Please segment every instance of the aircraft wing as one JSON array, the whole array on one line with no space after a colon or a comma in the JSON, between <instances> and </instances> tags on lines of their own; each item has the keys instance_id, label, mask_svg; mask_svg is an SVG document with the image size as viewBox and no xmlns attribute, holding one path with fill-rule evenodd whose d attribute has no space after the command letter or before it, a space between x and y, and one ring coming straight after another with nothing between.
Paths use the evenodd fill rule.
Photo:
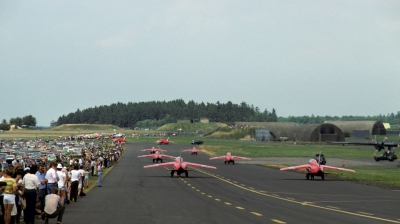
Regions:
<instances>
[{"instance_id":1,"label":"aircraft wing","mask_svg":"<svg viewBox=\"0 0 400 224\"><path fill-rule=\"evenodd\" d=\"M212 166L205 165L201 164L186 162L186 165L189 166L200 168L204 168L217 169L216 167Z\"/></svg>"},{"instance_id":2,"label":"aircraft wing","mask_svg":"<svg viewBox=\"0 0 400 224\"><path fill-rule=\"evenodd\" d=\"M168 163L155 164L151 165L147 165L142 168L147 168L160 167L173 166L175 162L166 162Z\"/></svg>"},{"instance_id":3,"label":"aircraft wing","mask_svg":"<svg viewBox=\"0 0 400 224\"><path fill-rule=\"evenodd\" d=\"M151 157L151 158L154 157L154 154L147 154L149 155L144 155L138 156L138 158Z\"/></svg>"},{"instance_id":4,"label":"aircraft wing","mask_svg":"<svg viewBox=\"0 0 400 224\"><path fill-rule=\"evenodd\" d=\"M217 157L211 157L210 160L220 159L224 159L227 157L225 156L219 156Z\"/></svg>"},{"instance_id":5,"label":"aircraft wing","mask_svg":"<svg viewBox=\"0 0 400 224\"><path fill-rule=\"evenodd\" d=\"M284 171L285 170L296 170L301 169L305 168L304 169L309 167L311 165L309 164L305 164L303 165L296 166L281 168L280 170Z\"/></svg>"},{"instance_id":6,"label":"aircraft wing","mask_svg":"<svg viewBox=\"0 0 400 224\"><path fill-rule=\"evenodd\" d=\"M168 155L160 154L159 157L164 158L169 158L173 159L176 158L176 157Z\"/></svg>"},{"instance_id":7,"label":"aircraft wing","mask_svg":"<svg viewBox=\"0 0 400 224\"><path fill-rule=\"evenodd\" d=\"M322 170L327 169L334 170L338 170L350 172L355 172L354 170L342 168L335 167L323 165L320 165L320 166Z\"/></svg>"},{"instance_id":8,"label":"aircraft wing","mask_svg":"<svg viewBox=\"0 0 400 224\"><path fill-rule=\"evenodd\" d=\"M232 156L233 159L237 159L246 160L251 160L251 158L244 157L236 156Z\"/></svg>"}]
</instances>

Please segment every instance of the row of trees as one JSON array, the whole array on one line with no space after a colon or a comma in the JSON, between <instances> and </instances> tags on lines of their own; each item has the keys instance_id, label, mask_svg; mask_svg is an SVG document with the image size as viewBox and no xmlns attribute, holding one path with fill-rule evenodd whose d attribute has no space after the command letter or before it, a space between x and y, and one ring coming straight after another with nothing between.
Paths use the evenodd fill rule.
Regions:
<instances>
[{"instance_id":1,"label":"row of trees","mask_svg":"<svg viewBox=\"0 0 400 224\"><path fill-rule=\"evenodd\" d=\"M37 122L36 123L36 118L31 115L27 115L27 116L20 118L22 117L11 118L9 121L9 122L11 125L22 126L28 126L26 127L32 126L36 126Z\"/></svg>"},{"instance_id":2,"label":"row of trees","mask_svg":"<svg viewBox=\"0 0 400 224\"><path fill-rule=\"evenodd\" d=\"M400 111L396 113L398 114L393 113L385 115L369 116L344 116L340 117L336 116L313 116L315 115L307 116L299 116L279 117L278 120L280 122L291 122L304 124L319 123L323 123L326 121L380 121L384 123L389 123L392 125L400 125Z\"/></svg>"},{"instance_id":3,"label":"row of trees","mask_svg":"<svg viewBox=\"0 0 400 224\"><path fill-rule=\"evenodd\" d=\"M120 102L106 106L106 105L82 110L78 109L74 112L67 115L60 116L57 121L53 121L50 125L75 124L79 123L96 124L112 124L121 127L144 127L148 125L153 125L160 126L166 123L174 123L178 119L192 119L197 122L202 118L207 118L212 122L218 122L231 123L235 121L247 121L270 122L276 122L278 118L274 109L270 113L266 108L263 112L257 107L251 106L244 102L240 104L235 104L230 101L223 103L218 102L214 104L212 103L197 103L192 100L187 103L181 99L170 101L155 101L134 103L130 102L126 104Z\"/></svg>"},{"instance_id":4,"label":"row of trees","mask_svg":"<svg viewBox=\"0 0 400 224\"><path fill-rule=\"evenodd\" d=\"M20 127L25 126L25 127L36 126L37 122L36 123L36 118L31 115L27 115L27 116L20 118L22 117L11 118L8 123L6 119L3 119L1 124L0 125L0 130L7 131L5 130L10 130L11 125L20 126Z\"/></svg>"}]
</instances>

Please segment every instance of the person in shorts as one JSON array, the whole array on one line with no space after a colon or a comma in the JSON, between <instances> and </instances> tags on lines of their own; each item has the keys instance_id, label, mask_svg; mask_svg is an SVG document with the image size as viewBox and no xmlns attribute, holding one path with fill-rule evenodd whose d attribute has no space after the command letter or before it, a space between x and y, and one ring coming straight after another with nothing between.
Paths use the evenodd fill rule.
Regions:
<instances>
[{"instance_id":1,"label":"person in shorts","mask_svg":"<svg viewBox=\"0 0 400 224\"><path fill-rule=\"evenodd\" d=\"M59 178L58 183L57 181L58 189L58 195L59 195L62 202L64 202L66 195L66 188L67 178L65 174L66 173L62 171L63 167L62 164L59 163L57 166L57 175Z\"/></svg>"},{"instance_id":2,"label":"person in shorts","mask_svg":"<svg viewBox=\"0 0 400 224\"><path fill-rule=\"evenodd\" d=\"M5 171L4 177L2 181L6 183L7 185L5 188L4 193L4 197L3 201L5 210L3 213L4 213L4 220L5 224L10 224L11 218L11 213L13 209L15 202L15 194L17 190L17 184L14 178L11 177L14 175L14 169L12 166L8 166Z\"/></svg>"}]
</instances>

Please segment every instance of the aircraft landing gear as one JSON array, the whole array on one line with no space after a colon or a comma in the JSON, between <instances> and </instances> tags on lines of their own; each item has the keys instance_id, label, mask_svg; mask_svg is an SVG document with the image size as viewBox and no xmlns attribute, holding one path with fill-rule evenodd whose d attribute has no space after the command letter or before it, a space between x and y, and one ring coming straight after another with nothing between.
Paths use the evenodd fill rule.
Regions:
<instances>
[{"instance_id":1,"label":"aircraft landing gear","mask_svg":"<svg viewBox=\"0 0 400 224\"><path fill-rule=\"evenodd\" d=\"M185 176L188 177L188 171L185 171Z\"/></svg>"},{"instance_id":2,"label":"aircraft landing gear","mask_svg":"<svg viewBox=\"0 0 400 224\"><path fill-rule=\"evenodd\" d=\"M311 180L314 180L314 175L311 175Z\"/></svg>"},{"instance_id":3,"label":"aircraft landing gear","mask_svg":"<svg viewBox=\"0 0 400 224\"><path fill-rule=\"evenodd\" d=\"M173 177L175 171L173 169L171 172L171 177Z\"/></svg>"},{"instance_id":4,"label":"aircraft landing gear","mask_svg":"<svg viewBox=\"0 0 400 224\"><path fill-rule=\"evenodd\" d=\"M232 159L233 166L235 163Z\"/></svg>"},{"instance_id":5,"label":"aircraft landing gear","mask_svg":"<svg viewBox=\"0 0 400 224\"><path fill-rule=\"evenodd\" d=\"M225 165L227 162L228 161L224 161ZM229 162L228 163L229 165Z\"/></svg>"},{"instance_id":6,"label":"aircraft landing gear","mask_svg":"<svg viewBox=\"0 0 400 224\"><path fill-rule=\"evenodd\" d=\"M310 175L308 174L306 174L306 179L309 180Z\"/></svg>"},{"instance_id":7,"label":"aircraft landing gear","mask_svg":"<svg viewBox=\"0 0 400 224\"><path fill-rule=\"evenodd\" d=\"M153 159L153 164L155 161L155 159Z\"/></svg>"},{"instance_id":8,"label":"aircraft landing gear","mask_svg":"<svg viewBox=\"0 0 400 224\"><path fill-rule=\"evenodd\" d=\"M321 177L322 180L324 180L324 174L322 174Z\"/></svg>"},{"instance_id":9,"label":"aircraft landing gear","mask_svg":"<svg viewBox=\"0 0 400 224\"><path fill-rule=\"evenodd\" d=\"M160 159L160 163L164 162L162 161L164 160Z\"/></svg>"}]
</instances>

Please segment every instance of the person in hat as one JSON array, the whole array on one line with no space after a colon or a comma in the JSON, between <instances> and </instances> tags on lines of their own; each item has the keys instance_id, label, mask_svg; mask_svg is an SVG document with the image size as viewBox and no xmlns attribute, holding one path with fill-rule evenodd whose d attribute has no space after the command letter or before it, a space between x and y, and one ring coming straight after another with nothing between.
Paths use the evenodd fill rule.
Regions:
<instances>
[{"instance_id":1,"label":"person in hat","mask_svg":"<svg viewBox=\"0 0 400 224\"><path fill-rule=\"evenodd\" d=\"M63 167L62 164L59 163L57 166L57 174L59 178L58 183L58 194L60 197L62 202L64 202L66 195L66 188L67 178L65 174L66 173L62 171Z\"/></svg>"},{"instance_id":2,"label":"person in hat","mask_svg":"<svg viewBox=\"0 0 400 224\"><path fill-rule=\"evenodd\" d=\"M35 220L35 209L37 194L37 192L41 183L39 179L35 174L37 170L37 166L33 165L31 169L29 167L25 168L26 173L23 178L22 183L24 187L24 194L23 194L26 201L26 207L24 211L24 220L26 224L33 224Z\"/></svg>"}]
</instances>

